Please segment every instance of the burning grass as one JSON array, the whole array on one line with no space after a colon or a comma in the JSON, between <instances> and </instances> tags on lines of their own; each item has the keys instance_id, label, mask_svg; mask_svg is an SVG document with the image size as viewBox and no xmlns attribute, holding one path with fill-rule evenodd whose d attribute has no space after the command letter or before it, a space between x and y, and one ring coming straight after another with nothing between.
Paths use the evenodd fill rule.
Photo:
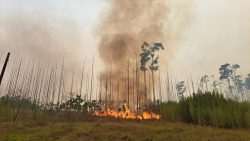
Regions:
<instances>
[{"instance_id":1,"label":"burning grass","mask_svg":"<svg viewBox=\"0 0 250 141\"><path fill-rule=\"evenodd\" d=\"M122 110L117 111L110 108L106 109L108 110L100 111L96 111L92 114L95 116L100 117L112 117L120 119L136 119L143 120L143 119L147 120L151 119L158 120L160 119L160 115L156 114L152 112L149 112L145 111L141 113L143 114L138 114L131 112L132 111L128 108L126 103L124 103L123 106Z\"/></svg>"}]
</instances>

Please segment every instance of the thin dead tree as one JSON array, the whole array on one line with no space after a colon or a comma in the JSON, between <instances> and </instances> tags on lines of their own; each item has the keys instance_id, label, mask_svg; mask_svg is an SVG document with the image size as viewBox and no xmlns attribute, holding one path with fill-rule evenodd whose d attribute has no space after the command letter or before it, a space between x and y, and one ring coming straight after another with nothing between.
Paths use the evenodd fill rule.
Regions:
<instances>
[{"instance_id":1,"label":"thin dead tree","mask_svg":"<svg viewBox=\"0 0 250 141\"><path fill-rule=\"evenodd\" d=\"M120 86L119 81L118 79L117 86L117 101L116 99L117 103L117 109L119 106L119 100L120 90Z\"/></svg>"},{"instance_id":2,"label":"thin dead tree","mask_svg":"<svg viewBox=\"0 0 250 141\"><path fill-rule=\"evenodd\" d=\"M15 76L16 72L16 68L18 65L17 66L18 63L17 58L13 61L13 65L12 65L9 79L6 89L5 94L6 95L12 96L11 92L12 94L12 91L14 83Z\"/></svg>"},{"instance_id":3,"label":"thin dead tree","mask_svg":"<svg viewBox=\"0 0 250 141\"><path fill-rule=\"evenodd\" d=\"M7 65L9 60L10 54L11 53L8 53L5 61L0 75L0 86L2 81ZM1 55L2 57L2 54Z\"/></svg>"},{"instance_id":4,"label":"thin dead tree","mask_svg":"<svg viewBox=\"0 0 250 141\"><path fill-rule=\"evenodd\" d=\"M132 99L133 109L135 105L135 78L136 80L135 75L135 66L136 68L135 64L136 66L135 62L134 60L132 71Z\"/></svg>"},{"instance_id":5,"label":"thin dead tree","mask_svg":"<svg viewBox=\"0 0 250 141\"><path fill-rule=\"evenodd\" d=\"M40 83L40 88L38 92L38 101L37 106L40 106L41 100L41 96L43 87L45 82L44 81L45 78L47 74L45 73L46 69L45 64L42 71L42 75Z\"/></svg>"},{"instance_id":6,"label":"thin dead tree","mask_svg":"<svg viewBox=\"0 0 250 141\"><path fill-rule=\"evenodd\" d=\"M21 60L20 60L17 72L17 74L14 86L13 92L13 96L16 96L16 91L17 87L20 74L22 63L22 57Z\"/></svg>"},{"instance_id":7,"label":"thin dead tree","mask_svg":"<svg viewBox=\"0 0 250 141\"><path fill-rule=\"evenodd\" d=\"M128 59L128 63L127 76L127 104L129 109L130 105L130 77L129 79L130 75L130 69L129 71L130 63Z\"/></svg>"},{"instance_id":8,"label":"thin dead tree","mask_svg":"<svg viewBox=\"0 0 250 141\"><path fill-rule=\"evenodd\" d=\"M161 103L163 101L162 90L162 82L161 77L161 73L159 70L158 79L158 86L159 94L159 98L158 98Z\"/></svg>"},{"instance_id":9,"label":"thin dead tree","mask_svg":"<svg viewBox=\"0 0 250 141\"><path fill-rule=\"evenodd\" d=\"M13 98L14 98L12 102L11 101L12 115L12 121L15 122L19 114L20 114L21 108L23 106L22 99L23 98L22 95L23 83L25 79L26 75L24 75L25 73L25 63L23 63L22 57L21 60L19 64L17 73L17 77L15 81Z\"/></svg>"},{"instance_id":10,"label":"thin dead tree","mask_svg":"<svg viewBox=\"0 0 250 141\"><path fill-rule=\"evenodd\" d=\"M33 59L32 64L32 66L30 70L29 75L27 79L27 81L25 85L26 85L25 92L24 98L25 97L27 97L25 98L30 97L31 88L34 75L35 70L34 72L35 68L35 59Z\"/></svg>"},{"instance_id":11,"label":"thin dead tree","mask_svg":"<svg viewBox=\"0 0 250 141\"><path fill-rule=\"evenodd\" d=\"M82 89L84 76L85 64L86 59L84 59L84 63L82 69L81 79L80 84L80 94L82 97Z\"/></svg>"},{"instance_id":12,"label":"thin dead tree","mask_svg":"<svg viewBox=\"0 0 250 141\"><path fill-rule=\"evenodd\" d=\"M90 95L90 101L92 101L93 85L93 80L94 66L94 61L95 61L93 57L92 67L91 76L91 82Z\"/></svg>"},{"instance_id":13,"label":"thin dead tree","mask_svg":"<svg viewBox=\"0 0 250 141\"><path fill-rule=\"evenodd\" d=\"M84 101L88 101L89 89L89 75L86 76L85 90L85 94Z\"/></svg>"},{"instance_id":14,"label":"thin dead tree","mask_svg":"<svg viewBox=\"0 0 250 141\"><path fill-rule=\"evenodd\" d=\"M112 64L113 66L112 62L113 64L112 59L112 54L111 57L111 62L110 66L109 79L109 95L108 102L109 108L111 106L112 96L112 68L113 70L112 66L113 68Z\"/></svg>"},{"instance_id":15,"label":"thin dead tree","mask_svg":"<svg viewBox=\"0 0 250 141\"><path fill-rule=\"evenodd\" d=\"M100 77L100 80L99 81L101 82L99 84L100 86L99 85L100 89L99 89L99 104L100 104L100 109L102 105L102 86L103 84L102 84L103 82L102 81L103 81L103 78L102 77ZM100 75L101 76L101 75Z\"/></svg>"},{"instance_id":16,"label":"thin dead tree","mask_svg":"<svg viewBox=\"0 0 250 141\"><path fill-rule=\"evenodd\" d=\"M70 98L74 97L73 96L73 90L74 78L74 71L72 74L71 86L70 93Z\"/></svg>"},{"instance_id":17,"label":"thin dead tree","mask_svg":"<svg viewBox=\"0 0 250 141\"><path fill-rule=\"evenodd\" d=\"M127 74L125 70L124 75L124 93L123 97L122 97L124 102L127 102L127 95L126 97L127 93Z\"/></svg>"},{"instance_id":18,"label":"thin dead tree","mask_svg":"<svg viewBox=\"0 0 250 141\"><path fill-rule=\"evenodd\" d=\"M140 93L140 86L139 88L140 80L138 67L138 63L136 60L136 108L137 114L139 114L140 100L139 91ZM137 56L136 59L137 61Z\"/></svg>"},{"instance_id":19,"label":"thin dead tree","mask_svg":"<svg viewBox=\"0 0 250 141\"><path fill-rule=\"evenodd\" d=\"M59 87L57 101L57 106L59 107L60 102L60 98L62 91L63 75L64 73L64 58L63 61L61 68L61 71L59 83Z\"/></svg>"},{"instance_id":20,"label":"thin dead tree","mask_svg":"<svg viewBox=\"0 0 250 141\"><path fill-rule=\"evenodd\" d=\"M62 90L61 103L66 100L66 96L65 95L66 91L66 87L67 77L68 73L65 71L64 70L63 77L62 86Z\"/></svg>"},{"instance_id":21,"label":"thin dead tree","mask_svg":"<svg viewBox=\"0 0 250 141\"><path fill-rule=\"evenodd\" d=\"M49 78L47 86L46 98L45 99L46 102L45 102L47 106L49 104L49 100L50 96L51 86L53 74L53 71L54 67L52 67L50 71Z\"/></svg>"},{"instance_id":22,"label":"thin dead tree","mask_svg":"<svg viewBox=\"0 0 250 141\"><path fill-rule=\"evenodd\" d=\"M44 84L42 92L43 90L42 94L43 92L41 103L46 104L47 104L46 101L47 103L47 98L46 100L47 96L47 92L48 84L48 80L50 75L50 71L51 69L49 64L46 68L46 72L44 78Z\"/></svg>"},{"instance_id":23,"label":"thin dead tree","mask_svg":"<svg viewBox=\"0 0 250 141\"><path fill-rule=\"evenodd\" d=\"M107 75L106 73L105 80L106 78L105 85L105 110L107 110L108 96L108 80Z\"/></svg>"},{"instance_id":24,"label":"thin dead tree","mask_svg":"<svg viewBox=\"0 0 250 141\"><path fill-rule=\"evenodd\" d=\"M99 89L100 89L99 84L98 78L99 78L98 74L97 72L96 79L96 87L95 85L96 89L95 94L95 98L92 99L95 99L97 101L98 101Z\"/></svg>"},{"instance_id":25,"label":"thin dead tree","mask_svg":"<svg viewBox=\"0 0 250 141\"><path fill-rule=\"evenodd\" d=\"M34 80L33 81L33 85L32 83L33 87L32 93L33 103L33 108L37 103L38 96L39 82L41 74L41 68L42 70L41 66L41 62L39 61L36 72Z\"/></svg>"},{"instance_id":26,"label":"thin dead tree","mask_svg":"<svg viewBox=\"0 0 250 141\"><path fill-rule=\"evenodd\" d=\"M51 101L53 106L53 103L54 105L55 99L56 88L57 82L57 64L56 64L53 75L53 79L51 80L53 80L52 89L52 101Z\"/></svg>"}]
</instances>

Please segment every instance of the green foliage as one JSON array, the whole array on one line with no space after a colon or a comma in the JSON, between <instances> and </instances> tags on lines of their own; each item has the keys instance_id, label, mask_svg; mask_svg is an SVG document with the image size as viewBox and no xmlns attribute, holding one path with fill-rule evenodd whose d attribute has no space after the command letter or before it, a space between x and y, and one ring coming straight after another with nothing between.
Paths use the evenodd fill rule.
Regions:
<instances>
[{"instance_id":1,"label":"green foliage","mask_svg":"<svg viewBox=\"0 0 250 141\"><path fill-rule=\"evenodd\" d=\"M250 74L248 74L247 78L245 80L245 86L247 90L250 90Z\"/></svg>"},{"instance_id":2,"label":"green foliage","mask_svg":"<svg viewBox=\"0 0 250 141\"><path fill-rule=\"evenodd\" d=\"M96 100L90 101L84 101L80 95L76 95L76 97L73 97L68 100L65 102L59 105L61 106L59 107L60 109L66 111L64 110L69 111L75 111L79 112L81 111L85 111L89 108L94 108L98 106L98 104Z\"/></svg>"},{"instance_id":3,"label":"green foliage","mask_svg":"<svg viewBox=\"0 0 250 141\"><path fill-rule=\"evenodd\" d=\"M159 57L157 55L155 58L155 52L160 50L160 49L164 50L164 48L162 44L160 43L154 43L152 47L146 42L144 42L142 46L141 45L142 53L140 54L141 60L140 59L141 66L140 68L142 71L146 71L147 70L146 66L147 62L151 59L152 60L150 66L150 70L153 71L157 71L159 68L159 66L155 66L159 63L158 62Z\"/></svg>"},{"instance_id":4,"label":"green foliage","mask_svg":"<svg viewBox=\"0 0 250 141\"><path fill-rule=\"evenodd\" d=\"M21 107L27 108L32 107L33 103L31 99L32 98L27 98L20 96L13 96L5 95L7 96L0 97L0 105L4 105L17 106L23 106Z\"/></svg>"},{"instance_id":5,"label":"green foliage","mask_svg":"<svg viewBox=\"0 0 250 141\"><path fill-rule=\"evenodd\" d=\"M184 81L179 82L176 86L177 94L179 94L183 95L185 93L186 89L187 89Z\"/></svg>"},{"instance_id":6,"label":"green foliage","mask_svg":"<svg viewBox=\"0 0 250 141\"><path fill-rule=\"evenodd\" d=\"M8 120L12 119L12 121L16 121L16 119L20 116L18 115L22 115L22 119L24 119L31 115L31 110L33 110L38 108L40 107L35 104L37 103L32 102L31 98L28 98L20 96L11 96L8 95L0 97L0 120L4 121L8 121Z\"/></svg>"},{"instance_id":7,"label":"green foliage","mask_svg":"<svg viewBox=\"0 0 250 141\"><path fill-rule=\"evenodd\" d=\"M178 117L177 112L176 112L178 108L178 104L175 102L167 102L169 103L164 103L162 106L161 113L162 119L167 120L172 122L174 121L178 121Z\"/></svg>"},{"instance_id":8,"label":"green foliage","mask_svg":"<svg viewBox=\"0 0 250 141\"><path fill-rule=\"evenodd\" d=\"M162 109L162 116L167 119L189 123L212 126L230 128L243 128L250 127L250 103L242 103L226 99L221 95L217 93L213 92L205 92L207 93L198 92L198 94L195 94L191 97L186 98L181 100L179 104L168 103L163 105Z\"/></svg>"},{"instance_id":9,"label":"green foliage","mask_svg":"<svg viewBox=\"0 0 250 141\"><path fill-rule=\"evenodd\" d=\"M146 42L145 41L141 47L142 51L141 55L140 53L141 60L140 61L141 65L140 68L142 71L146 71L147 70L146 65L147 63L150 59L150 52L149 48L150 48L148 43Z\"/></svg>"},{"instance_id":10,"label":"green foliage","mask_svg":"<svg viewBox=\"0 0 250 141\"><path fill-rule=\"evenodd\" d=\"M71 98L64 103L63 102L60 106L60 109L69 110L76 111L80 111L82 108L83 102L84 100L80 97L82 96L78 95L75 97Z\"/></svg>"}]
</instances>

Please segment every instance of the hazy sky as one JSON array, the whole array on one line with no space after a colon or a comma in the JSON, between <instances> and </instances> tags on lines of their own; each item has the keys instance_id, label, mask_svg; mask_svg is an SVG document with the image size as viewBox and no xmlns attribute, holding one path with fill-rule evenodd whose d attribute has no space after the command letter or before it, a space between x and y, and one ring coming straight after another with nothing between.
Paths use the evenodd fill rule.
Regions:
<instances>
[{"instance_id":1,"label":"hazy sky","mask_svg":"<svg viewBox=\"0 0 250 141\"><path fill-rule=\"evenodd\" d=\"M236 0L197 0L195 5L193 6L195 10L192 21L186 32L183 40L180 45L173 63L176 67L178 71L182 71L194 69L199 72L206 72L213 73L214 69L219 67L219 65L226 62L231 63L239 63L241 66L241 72L246 73L250 73L250 55L249 57L250 49L250 1L246 0L234 1Z\"/></svg>"},{"instance_id":2,"label":"hazy sky","mask_svg":"<svg viewBox=\"0 0 250 141\"><path fill-rule=\"evenodd\" d=\"M12 0L0 0L0 51L10 51L33 57L36 56L41 58L50 59L66 58L71 63L75 66L80 66L85 56L91 57L98 56L97 46L99 40L96 34L96 28L100 23L102 18L110 7L105 0ZM250 0L195 0L189 5L191 15L185 29L183 29L181 37L173 47L171 43L169 48L173 48L175 54L169 55L167 51L163 52L165 56L171 56L168 60L169 67L178 74L187 73L205 74L204 73L214 74L218 73L219 66L224 63L237 63L241 65L241 71L243 74L250 73ZM180 20L181 17L173 17L172 20ZM182 9L175 9L176 13ZM102 62L99 58L96 62ZM182 24L174 26L183 26Z\"/></svg>"}]
</instances>

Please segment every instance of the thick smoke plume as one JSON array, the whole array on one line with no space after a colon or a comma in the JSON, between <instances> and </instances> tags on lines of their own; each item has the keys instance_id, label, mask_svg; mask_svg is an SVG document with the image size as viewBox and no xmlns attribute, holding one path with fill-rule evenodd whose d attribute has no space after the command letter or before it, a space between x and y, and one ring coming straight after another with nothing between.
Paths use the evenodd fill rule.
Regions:
<instances>
[{"instance_id":1,"label":"thick smoke plume","mask_svg":"<svg viewBox=\"0 0 250 141\"><path fill-rule=\"evenodd\" d=\"M190 12L189 5L190 3L182 1L177 0L109 0L108 2L110 5L110 11L107 12L99 28L98 33L101 37L101 40L99 46L99 52L102 59L106 68L107 74L110 70L110 64L112 64L112 68L113 78L115 81L120 80L124 80L124 74L127 70L127 64L129 59L134 61L137 55L138 62L141 48L140 47L144 41L151 43L155 42L159 42L163 44L167 49L168 54L164 53L162 57L166 55L172 56L174 52L171 48L175 47L176 43L181 37L181 32L185 29L186 25L189 20Z\"/></svg>"}]
</instances>

